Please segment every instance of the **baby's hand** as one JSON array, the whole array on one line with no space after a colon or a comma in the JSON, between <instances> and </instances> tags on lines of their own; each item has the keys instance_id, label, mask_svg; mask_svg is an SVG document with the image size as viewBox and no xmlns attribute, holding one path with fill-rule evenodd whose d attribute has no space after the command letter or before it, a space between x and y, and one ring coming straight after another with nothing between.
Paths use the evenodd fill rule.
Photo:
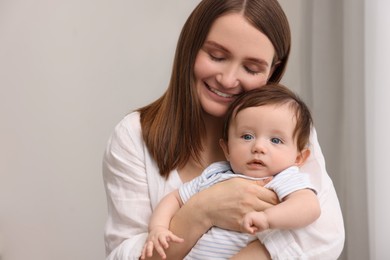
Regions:
<instances>
[{"instance_id":1,"label":"baby's hand","mask_svg":"<svg viewBox=\"0 0 390 260\"><path fill-rule=\"evenodd\" d=\"M243 219L242 225L242 229L246 232L252 234L263 231L267 229L269 229L269 225L267 215L262 211L260 212L250 212L245 215Z\"/></svg>"},{"instance_id":2,"label":"baby's hand","mask_svg":"<svg viewBox=\"0 0 390 260\"><path fill-rule=\"evenodd\" d=\"M169 246L169 242L175 242L180 243L184 241L183 239L175 235L169 230L165 227L160 226L153 228L149 233L149 234L148 238L143 248L141 256L141 259L145 259L146 257L150 257L154 254L153 253L154 248L157 252L162 258L162 259L166 259L165 248L166 250Z\"/></svg>"}]
</instances>

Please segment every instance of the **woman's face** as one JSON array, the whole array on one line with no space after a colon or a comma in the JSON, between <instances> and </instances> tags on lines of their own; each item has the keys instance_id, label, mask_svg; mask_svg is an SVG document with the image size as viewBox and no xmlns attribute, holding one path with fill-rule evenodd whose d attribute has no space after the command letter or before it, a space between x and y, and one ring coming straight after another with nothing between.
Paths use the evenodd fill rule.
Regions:
<instances>
[{"instance_id":1,"label":"woman's face","mask_svg":"<svg viewBox=\"0 0 390 260\"><path fill-rule=\"evenodd\" d=\"M266 35L261 32L253 26L240 14L236 13L232 13L220 17L214 22L202 47L198 53L195 61L194 72L196 83L196 87L200 102L204 111L209 114L216 117L224 116L228 107L237 94L265 85L272 72L272 63L275 51L273 45Z\"/></svg>"}]
</instances>

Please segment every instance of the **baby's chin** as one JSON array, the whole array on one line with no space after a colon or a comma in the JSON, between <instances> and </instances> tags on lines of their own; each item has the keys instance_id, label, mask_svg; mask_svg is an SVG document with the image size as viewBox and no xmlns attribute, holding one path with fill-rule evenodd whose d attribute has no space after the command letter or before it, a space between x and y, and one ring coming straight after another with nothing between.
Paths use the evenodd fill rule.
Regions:
<instances>
[{"instance_id":1,"label":"baby's chin","mask_svg":"<svg viewBox=\"0 0 390 260\"><path fill-rule=\"evenodd\" d=\"M274 176L267 170L264 169L260 170L241 170L241 174L249 177L256 178L264 178ZM233 172L240 172L240 170L236 171Z\"/></svg>"}]
</instances>

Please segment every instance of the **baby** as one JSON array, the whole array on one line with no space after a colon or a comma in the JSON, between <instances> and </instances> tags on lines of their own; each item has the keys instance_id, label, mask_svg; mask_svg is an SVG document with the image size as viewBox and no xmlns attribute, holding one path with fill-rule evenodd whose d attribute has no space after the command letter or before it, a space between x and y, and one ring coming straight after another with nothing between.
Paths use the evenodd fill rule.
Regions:
<instances>
[{"instance_id":1,"label":"baby","mask_svg":"<svg viewBox=\"0 0 390 260\"><path fill-rule=\"evenodd\" d=\"M300 98L287 88L279 84L265 86L259 89L248 91L237 98L230 106L226 116L223 134L220 144L228 161L214 163L207 167L201 175L165 196L160 202L154 211L149 226L149 235L142 252L141 259L152 256L154 249L162 258L166 258L165 250L171 242L180 242L184 240L169 231L169 223L176 211L194 194L218 182L237 177L260 181L268 188L274 191L278 196L280 203L263 211L246 213L242 222L242 228L246 233L237 232L214 227L201 237L185 259L199 258L203 259L228 258L232 257L250 242L256 239L264 231L271 229L294 229L303 227L312 223L320 216L320 208L315 189L310 182L308 174L299 171L299 166L303 164L310 154L308 143L312 122L310 111Z\"/></svg>"}]
</instances>

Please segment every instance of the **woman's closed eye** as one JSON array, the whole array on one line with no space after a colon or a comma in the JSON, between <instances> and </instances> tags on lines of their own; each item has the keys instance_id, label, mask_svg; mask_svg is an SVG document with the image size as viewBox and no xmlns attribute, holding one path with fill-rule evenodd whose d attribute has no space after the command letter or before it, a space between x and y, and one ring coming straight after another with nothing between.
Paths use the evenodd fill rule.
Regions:
<instances>
[{"instance_id":1,"label":"woman's closed eye","mask_svg":"<svg viewBox=\"0 0 390 260\"><path fill-rule=\"evenodd\" d=\"M246 72L247 72L250 74L255 75L266 72L267 71L267 67L265 64L257 62L258 61L246 61L243 66Z\"/></svg>"},{"instance_id":2,"label":"woman's closed eye","mask_svg":"<svg viewBox=\"0 0 390 260\"><path fill-rule=\"evenodd\" d=\"M243 65L244 70L248 73L252 75L257 75L264 71L263 70L262 68L258 68L258 66L248 65ZM222 62L226 61L227 57L225 55L217 54L208 53L209 56L211 60L218 62Z\"/></svg>"},{"instance_id":3,"label":"woman's closed eye","mask_svg":"<svg viewBox=\"0 0 390 260\"><path fill-rule=\"evenodd\" d=\"M221 62L225 60L225 57L220 55L214 55L209 53L209 55L210 59L217 62Z\"/></svg>"},{"instance_id":4,"label":"woman's closed eye","mask_svg":"<svg viewBox=\"0 0 390 260\"><path fill-rule=\"evenodd\" d=\"M249 68L245 66L244 67L245 71L249 73L249 74L256 75L260 73L259 71L256 71Z\"/></svg>"},{"instance_id":5,"label":"woman's closed eye","mask_svg":"<svg viewBox=\"0 0 390 260\"><path fill-rule=\"evenodd\" d=\"M227 59L227 55L224 51L217 49L208 49L206 48L205 50L206 52L209 56L211 60L219 62L224 61Z\"/></svg>"}]
</instances>

